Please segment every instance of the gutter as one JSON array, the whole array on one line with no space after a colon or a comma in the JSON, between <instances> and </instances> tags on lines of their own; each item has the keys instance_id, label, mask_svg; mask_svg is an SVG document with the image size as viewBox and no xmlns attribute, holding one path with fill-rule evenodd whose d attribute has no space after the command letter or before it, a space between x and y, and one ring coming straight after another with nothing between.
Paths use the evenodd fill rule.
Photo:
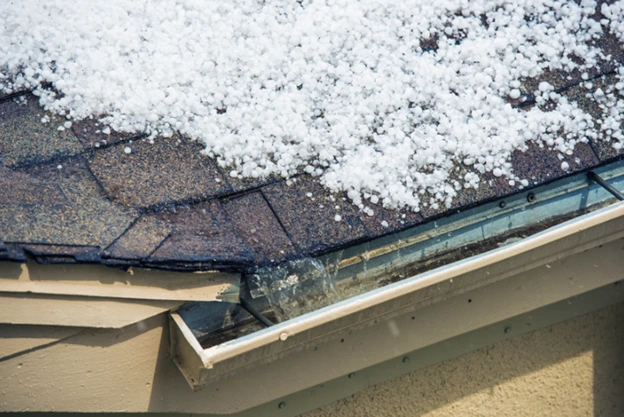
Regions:
<instances>
[{"instance_id":1,"label":"gutter","mask_svg":"<svg viewBox=\"0 0 624 417\"><path fill-rule=\"evenodd\" d=\"M511 244L413 276L223 344L203 349L180 315L174 312L170 319L172 357L194 390L222 387L253 370L255 383L265 387L262 397L250 390L238 402L218 401L211 405L217 414L241 411L388 360L404 354L527 312L619 281L624 278L621 271L622 243L624 236L624 203L617 203L583 215ZM592 195L597 201L613 201L596 186L585 181L583 195ZM275 384L276 369L298 376L285 384ZM614 175L601 174L613 183L621 180L622 163L616 163ZM571 186L575 178L568 180L568 189L584 187ZM595 268L592 261L598 259L600 266ZM559 195L569 195L559 190Z\"/></svg>"}]
</instances>

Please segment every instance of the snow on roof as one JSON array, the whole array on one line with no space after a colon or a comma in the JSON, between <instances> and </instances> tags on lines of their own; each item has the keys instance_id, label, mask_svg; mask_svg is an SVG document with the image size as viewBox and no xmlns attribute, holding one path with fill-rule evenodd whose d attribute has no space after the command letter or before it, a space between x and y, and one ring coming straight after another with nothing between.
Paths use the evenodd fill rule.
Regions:
<instances>
[{"instance_id":1,"label":"snow on roof","mask_svg":"<svg viewBox=\"0 0 624 417\"><path fill-rule=\"evenodd\" d=\"M185 0L111 0L104 2L78 2L66 0L26 0L0 3L0 89L9 92L32 88L44 107L67 118L57 126L61 131L80 119L98 117L105 124L101 131L146 132L153 137L180 133L204 144L204 153L211 156L234 177L291 176L301 172L314 175L331 191L342 191L365 212L372 212L372 202L381 201L385 207L408 207L415 211L442 203L449 207L460 189L479 187L485 174L506 178L511 186L521 190L532 181L513 172L510 157L515 150L525 150L529 141L556 149L562 156L571 154L577 144L592 139L609 141L618 150L624 139L621 128L624 105L624 67L616 63L617 84L593 92L607 117L602 124L561 94L553 84L545 80L528 90L523 82L551 71L581 74L584 80L591 69L613 60L591 43L608 29L623 40L623 1L599 7L595 1L529 0L513 2L498 0L441 0L433 6L429 1L345 0L239 0L230 2ZM460 179L452 174L458 163L465 171Z\"/></svg>"}]
</instances>

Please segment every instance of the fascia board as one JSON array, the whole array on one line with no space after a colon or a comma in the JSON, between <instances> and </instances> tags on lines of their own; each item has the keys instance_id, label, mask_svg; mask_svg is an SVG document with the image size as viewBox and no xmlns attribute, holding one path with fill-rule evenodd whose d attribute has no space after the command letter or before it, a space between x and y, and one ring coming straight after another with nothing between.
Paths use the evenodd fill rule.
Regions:
<instances>
[{"instance_id":1,"label":"fascia board","mask_svg":"<svg viewBox=\"0 0 624 417\"><path fill-rule=\"evenodd\" d=\"M0 323L15 325L34 325L93 328L121 328L141 321L158 314L177 308L183 302L172 300L136 300L114 299L98 297L84 297L37 294L5 293L0 292Z\"/></svg>"},{"instance_id":2,"label":"fascia board","mask_svg":"<svg viewBox=\"0 0 624 417\"><path fill-rule=\"evenodd\" d=\"M0 264L0 292L42 294L68 296L80 296L144 300L191 301L223 301L238 302L240 274L219 272L184 273L156 270L132 269L128 271L97 265L42 265L31 262L20 264L4 262Z\"/></svg>"}]
</instances>

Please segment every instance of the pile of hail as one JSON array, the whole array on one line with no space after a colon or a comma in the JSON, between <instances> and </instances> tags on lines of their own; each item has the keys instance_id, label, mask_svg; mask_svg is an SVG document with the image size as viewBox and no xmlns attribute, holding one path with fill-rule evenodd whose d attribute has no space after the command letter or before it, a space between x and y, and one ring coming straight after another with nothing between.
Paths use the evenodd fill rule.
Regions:
<instances>
[{"instance_id":1,"label":"pile of hail","mask_svg":"<svg viewBox=\"0 0 624 417\"><path fill-rule=\"evenodd\" d=\"M534 91L525 91L523 80L536 78L546 71L581 74L610 59L591 42L608 32L624 41L624 0L601 6L594 0L440 0L433 3L426 0L122 0L92 1L58 0L0 1L0 92L32 90L47 110L66 116L68 125L77 120L96 117L106 126L103 131L147 132L154 141L178 133L205 144L205 152L235 177L289 176L303 172L316 176L330 191L345 192L361 209L373 213L366 205L380 203L386 207L418 210L425 205L449 204L460 188L479 187L484 172L508 179L515 187L528 187L530 179L518 178L511 169L510 155L531 141L569 156L577 143L592 139L609 141L618 150L623 144L624 68L615 66L618 80L610 90L594 92L606 118L599 123L543 81ZM530 94L538 105L524 110L512 105ZM462 166L462 176L452 175L457 166ZM539 103L551 104L546 112Z\"/></svg>"}]
</instances>

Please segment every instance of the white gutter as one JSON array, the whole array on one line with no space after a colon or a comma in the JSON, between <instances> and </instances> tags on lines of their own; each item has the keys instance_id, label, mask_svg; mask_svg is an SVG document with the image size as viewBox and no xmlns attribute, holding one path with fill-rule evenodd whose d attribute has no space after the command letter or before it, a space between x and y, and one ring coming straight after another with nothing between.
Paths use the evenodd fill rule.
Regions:
<instances>
[{"instance_id":1,"label":"white gutter","mask_svg":"<svg viewBox=\"0 0 624 417\"><path fill-rule=\"evenodd\" d=\"M389 321L394 318L423 308L473 290L486 287L505 280L518 278L525 272L624 237L624 203L619 203L579 217L510 245L418 275L305 315L230 342L203 350L180 316L174 312L171 317L172 348L175 361L193 388L197 389L251 369L257 368L345 336L374 325L379 321ZM577 289L573 286L565 290L534 294L544 305L622 279L615 274L597 274ZM361 367L387 360L389 355L371 345L371 350L363 360ZM509 311L500 311L481 321L494 321L513 313L511 306ZM346 371L337 365L334 370L329 368L327 378L336 377L335 373ZM487 323L474 321L469 328L477 328ZM612 257L621 264L620 258ZM465 325L461 331L469 329Z\"/></svg>"}]
</instances>

